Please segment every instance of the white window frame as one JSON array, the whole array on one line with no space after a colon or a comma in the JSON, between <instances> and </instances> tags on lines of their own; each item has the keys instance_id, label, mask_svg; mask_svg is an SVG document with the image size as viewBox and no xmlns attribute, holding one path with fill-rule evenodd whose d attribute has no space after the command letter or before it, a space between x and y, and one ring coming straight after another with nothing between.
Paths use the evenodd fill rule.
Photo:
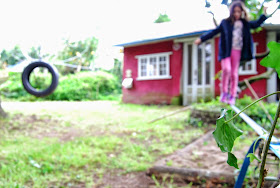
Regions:
<instances>
[{"instance_id":1,"label":"white window frame","mask_svg":"<svg viewBox=\"0 0 280 188\"><path fill-rule=\"evenodd\" d=\"M242 66L239 67L239 75L253 75L258 74L257 69L257 63L255 58L251 59L253 60L247 62L244 64L246 68L246 70L242 70ZM254 50L253 54L255 55L258 43L254 43ZM248 64L251 63L251 68L252 66L251 70L247 70L248 68Z\"/></svg>"},{"instance_id":2,"label":"white window frame","mask_svg":"<svg viewBox=\"0 0 280 188\"><path fill-rule=\"evenodd\" d=\"M140 55L134 57L138 59L138 78L137 76L136 80L152 80L167 79L171 79L172 77L170 74L170 55L173 53L171 52L162 52L164 53L159 53ZM161 57L165 57L166 59L166 75L159 75L159 58ZM156 61L157 71L156 75L149 76L148 74L150 70L150 66L148 66L150 62L150 58L156 58ZM146 69L147 75L145 76L141 76L141 59L146 59L147 64Z\"/></svg>"}]
</instances>

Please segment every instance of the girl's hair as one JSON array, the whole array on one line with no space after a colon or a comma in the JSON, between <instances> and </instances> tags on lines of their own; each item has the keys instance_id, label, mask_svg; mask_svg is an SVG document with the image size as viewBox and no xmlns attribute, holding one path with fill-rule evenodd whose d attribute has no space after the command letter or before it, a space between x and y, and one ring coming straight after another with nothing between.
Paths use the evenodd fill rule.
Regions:
<instances>
[{"instance_id":1,"label":"girl's hair","mask_svg":"<svg viewBox=\"0 0 280 188\"><path fill-rule=\"evenodd\" d=\"M239 0L233 1L229 8L230 14L228 18L226 19L232 22L233 24L234 20L234 8L236 7L240 7L242 12L242 14L241 18L246 20L249 21L248 14L246 10L246 6L245 5L242 1Z\"/></svg>"}]
</instances>

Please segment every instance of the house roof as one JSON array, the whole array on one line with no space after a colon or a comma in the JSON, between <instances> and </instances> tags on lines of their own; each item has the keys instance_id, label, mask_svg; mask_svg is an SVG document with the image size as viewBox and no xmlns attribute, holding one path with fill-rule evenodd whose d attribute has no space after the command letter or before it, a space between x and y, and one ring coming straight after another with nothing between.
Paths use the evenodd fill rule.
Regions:
<instances>
[{"instance_id":1,"label":"house roof","mask_svg":"<svg viewBox=\"0 0 280 188\"><path fill-rule=\"evenodd\" d=\"M177 39L183 38L194 37L198 36L214 28L212 25L212 27L208 25L203 27L205 28L200 30L198 29L200 28L182 28L182 27L178 29L176 35L173 27L173 35L171 30L171 34L167 35L162 34L162 36L152 36L149 38L124 43L115 45L115 46L124 47L129 47L142 45L147 44L155 43L160 42ZM269 31L277 31L277 33L280 33L280 24L264 24L263 27ZM179 31L183 31L185 29L186 32L181 32Z\"/></svg>"},{"instance_id":2,"label":"house roof","mask_svg":"<svg viewBox=\"0 0 280 188\"><path fill-rule=\"evenodd\" d=\"M168 36L158 38L154 38L141 40L125 43L116 45L117 46L127 47L141 45L151 43L160 42L174 39L190 37L197 36L202 34L210 30L201 30L203 31L198 31L187 33L179 34Z\"/></svg>"},{"instance_id":3,"label":"house roof","mask_svg":"<svg viewBox=\"0 0 280 188\"><path fill-rule=\"evenodd\" d=\"M125 43L120 43L114 46L121 46L123 47L134 46L151 43L169 40L193 36L197 35L198 36L206 31L210 30L215 28L212 18L204 15L202 20L198 21L197 19L193 19L189 18L183 21L171 22L160 23L154 24L156 23L150 23L144 26L139 26L139 28L134 28L129 31L131 35L129 40L127 37L123 38ZM128 42L126 41L124 40L128 40Z\"/></svg>"}]
</instances>

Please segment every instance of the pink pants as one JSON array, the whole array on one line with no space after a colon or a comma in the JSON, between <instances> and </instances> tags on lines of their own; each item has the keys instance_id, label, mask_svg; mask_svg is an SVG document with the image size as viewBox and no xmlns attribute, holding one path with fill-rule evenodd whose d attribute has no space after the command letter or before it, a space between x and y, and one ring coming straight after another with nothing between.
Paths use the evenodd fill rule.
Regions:
<instances>
[{"instance_id":1,"label":"pink pants","mask_svg":"<svg viewBox=\"0 0 280 188\"><path fill-rule=\"evenodd\" d=\"M221 62L222 70L222 92L225 93L230 93L230 94L231 96L236 97L237 92L238 78L238 71L240 62L241 54L241 50L238 50L232 49L231 53L231 57L228 57L224 59L223 58ZM229 91L229 80L230 82L230 92Z\"/></svg>"}]
</instances>

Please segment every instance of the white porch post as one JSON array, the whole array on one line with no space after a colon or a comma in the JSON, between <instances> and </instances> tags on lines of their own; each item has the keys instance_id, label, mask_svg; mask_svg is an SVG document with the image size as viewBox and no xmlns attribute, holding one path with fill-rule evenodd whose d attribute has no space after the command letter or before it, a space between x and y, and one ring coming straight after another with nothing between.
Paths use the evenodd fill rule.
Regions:
<instances>
[{"instance_id":1,"label":"white porch post","mask_svg":"<svg viewBox=\"0 0 280 188\"><path fill-rule=\"evenodd\" d=\"M271 76L271 78L267 80L267 94L272 93L276 91L277 91L277 84L276 73L273 73ZM273 32L268 32L267 35L267 43L271 41L276 41L277 37L276 39L276 33L275 31ZM275 95L273 95L267 98L268 103L269 102L275 102L277 98L277 96ZM268 68L268 70L271 69L273 68Z\"/></svg>"}]
</instances>

